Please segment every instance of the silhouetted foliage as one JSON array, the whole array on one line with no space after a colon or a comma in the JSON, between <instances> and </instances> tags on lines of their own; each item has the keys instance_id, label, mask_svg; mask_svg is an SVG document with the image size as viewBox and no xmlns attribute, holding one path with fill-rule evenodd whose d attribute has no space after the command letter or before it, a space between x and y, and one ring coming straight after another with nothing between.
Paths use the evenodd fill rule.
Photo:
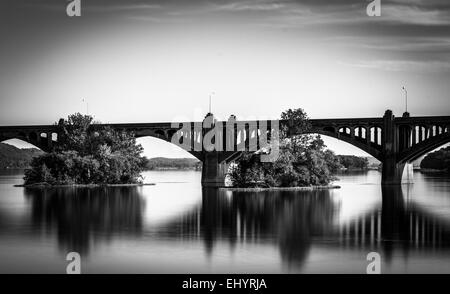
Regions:
<instances>
[{"instance_id":1,"label":"silhouetted foliage","mask_svg":"<svg viewBox=\"0 0 450 294\"><path fill-rule=\"evenodd\" d=\"M424 169L428 169L443 170L450 171L450 147L447 147L440 150L430 153L422 160L420 168Z\"/></svg>"},{"instance_id":2,"label":"silhouetted foliage","mask_svg":"<svg viewBox=\"0 0 450 294\"><path fill-rule=\"evenodd\" d=\"M275 162L261 162L259 153L244 152L231 168L228 175L233 185L239 187L255 187L259 186L282 187L307 186L316 185L327 185L335 179L334 174L341 166L338 157L331 151L326 149L324 142L319 135L315 135L307 134L310 127L306 113L301 109L290 109L282 113L281 118L288 121L288 125L282 125L280 132L280 141L279 156Z\"/></svg>"},{"instance_id":3,"label":"silhouetted foliage","mask_svg":"<svg viewBox=\"0 0 450 294\"><path fill-rule=\"evenodd\" d=\"M141 173L147 163L147 159L141 156L143 149L141 145L137 144L134 135L126 132L119 132L107 127L100 127L93 123L93 117L78 113L69 116L67 120L59 122L62 132L58 139L58 144L54 151L34 158L31 164L31 168L25 171L25 184L46 183L52 185L85 184L126 184L137 183L141 181Z\"/></svg>"}]
</instances>

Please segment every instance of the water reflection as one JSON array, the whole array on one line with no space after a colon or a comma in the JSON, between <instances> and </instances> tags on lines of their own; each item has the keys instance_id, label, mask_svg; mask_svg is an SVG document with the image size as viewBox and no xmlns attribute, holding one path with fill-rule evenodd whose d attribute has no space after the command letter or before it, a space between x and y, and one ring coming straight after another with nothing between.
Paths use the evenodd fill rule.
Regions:
<instances>
[{"instance_id":1,"label":"water reflection","mask_svg":"<svg viewBox=\"0 0 450 294\"><path fill-rule=\"evenodd\" d=\"M278 245L283 259L290 263L302 263L310 249L313 237L317 235L323 235L331 232L335 208L329 191L301 192L296 193L283 191L264 193L235 192L219 190L204 190L203 195L201 225L203 229L204 241L209 252L213 249L214 242L219 239L226 240L233 245L239 242L270 242Z\"/></svg>"},{"instance_id":2,"label":"water reflection","mask_svg":"<svg viewBox=\"0 0 450 294\"><path fill-rule=\"evenodd\" d=\"M409 187L406 196L401 186L382 187L382 209L376 208L347 222L340 223L337 218L340 202L334 201L333 191L291 192L243 193L219 190L203 190L202 210L180 218L180 223L171 224L179 230L171 232L175 235L182 231L194 237L201 235L209 255L213 251L215 243L226 241L233 247L242 242L255 243L271 243L277 245L284 263L288 265L301 266L314 242L328 247L363 250L367 252L376 251L382 253L384 260L389 263L395 251L399 249L406 257L411 250L450 250L450 226L444 221L417 208L408 198ZM201 213L199 218L197 213Z\"/></svg>"},{"instance_id":3,"label":"water reflection","mask_svg":"<svg viewBox=\"0 0 450 294\"><path fill-rule=\"evenodd\" d=\"M80 188L24 189L24 195L31 204L31 211L30 215L33 225L39 229L34 232L43 231L47 233L56 235L60 249L66 252L75 251L81 253L87 253L95 241L108 241L115 237L125 235L129 237L138 236L142 233L143 213L145 202L141 195L138 187L121 187L119 188Z\"/></svg>"},{"instance_id":4,"label":"water reflection","mask_svg":"<svg viewBox=\"0 0 450 294\"><path fill-rule=\"evenodd\" d=\"M182 244L195 244L194 248L201 248L198 257L212 261L216 252L224 253L222 244L227 244L232 251L241 251L246 245L257 246L268 246L277 252L283 266L297 270L307 267L315 248L332 252L367 252L376 251L382 254L384 262L391 263L399 255L406 257L420 253L435 254L450 251L450 224L446 219L425 209L414 201L415 195L411 195L412 186L397 186L387 187L359 185L350 189L301 192L276 191L259 193L237 192L213 189L202 189L197 202L191 201L174 217L168 206L158 207L169 196L163 193L173 188L168 184L155 188L144 189L137 187L90 189L25 189L24 194L31 211L28 216L31 220L33 233L55 236L59 247L64 253L75 251L86 254L98 250L95 254L102 250L99 245L113 240L122 239L125 245L139 238L142 252L160 252L165 248ZM364 209L352 210L351 216L342 217L342 212L347 202L355 203L355 197L377 198L364 201ZM164 222L160 222L150 215L146 215L146 211L172 216ZM360 194L359 188L372 195ZM437 195L428 199L436 201Z\"/></svg>"}]
</instances>

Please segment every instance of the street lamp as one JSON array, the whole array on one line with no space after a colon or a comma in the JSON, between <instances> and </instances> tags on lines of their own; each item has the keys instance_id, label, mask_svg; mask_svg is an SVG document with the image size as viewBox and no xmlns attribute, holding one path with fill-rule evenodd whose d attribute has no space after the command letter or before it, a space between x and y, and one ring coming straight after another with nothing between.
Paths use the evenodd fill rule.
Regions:
<instances>
[{"instance_id":1,"label":"street lamp","mask_svg":"<svg viewBox=\"0 0 450 294\"><path fill-rule=\"evenodd\" d=\"M405 110L406 108L404 115L402 116L406 117L409 117L408 108L408 93L406 87L402 86L403 91L404 89L405 95Z\"/></svg>"},{"instance_id":2,"label":"street lamp","mask_svg":"<svg viewBox=\"0 0 450 294\"><path fill-rule=\"evenodd\" d=\"M85 102L86 102L86 115L89 115L89 108L88 101L83 98L82 97L82 101Z\"/></svg>"},{"instance_id":3,"label":"street lamp","mask_svg":"<svg viewBox=\"0 0 450 294\"><path fill-rule=\"evenodd\" d=\"M209 113L213 113L211 112L212 110L212 100L211 98L213 94L214 96L215 92L211 92L209 95Z\"/></svg>"}]
</instances>

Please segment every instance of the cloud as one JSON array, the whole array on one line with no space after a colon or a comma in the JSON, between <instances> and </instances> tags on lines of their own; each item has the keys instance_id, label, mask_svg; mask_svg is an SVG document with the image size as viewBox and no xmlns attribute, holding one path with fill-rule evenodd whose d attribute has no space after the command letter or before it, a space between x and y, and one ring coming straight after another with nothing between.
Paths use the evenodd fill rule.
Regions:
<instances>
[{"instance_id":1,"label":"cloud","mask_svg":"<svg viewBox=\"0 0 450 294\"><path fill-rule=\"evenodd\" d=\"M143 26L142 22L169 24L176 26L190 25L194 28L211 25L221 22L224 26L272 33L289 32L294 40L303 38L309 42L314 42L331 50L337 48L367 56L379 56L383 62L363 62L355 65L392 70L403 68L424 68L416 63L430 62L430 66L445 70L447 65L439 66L439 60L444 62L450 58L450 0L382 0L382 17L370 17L366 15L366 8L370 1L366 0L237 0L230 1L220 0L193 0L187 1L165 0L91 0L81 2L91 22L106 23L105 18L112 22L131 21ZM4 19L0 18L0 24L5 28L20 21L14 15L23 7L31 8L52 9L52 14L44 20L48 23L53 21L57 24L65 13L63 9L67 2L59 0L44 0L37 2L22 0L2 0L13 8ZM396 64L389 62L396 58L403 61ZM36 24L43 20L38 20L43 16L36 14Z\"/></svg>"},{"instance_id":2,"label":"cloud","mask_svg":"<svg viewBox=\"0 0 450 294\"><path fill-rule=\"evenodd\" d=\"M218 11L229 11L233 12L246 11L256 11L260 12L269 11L271 12L285 8L286 4L272 1L266 1L262 0L258 1L250 1L246 0L248 1L231 2L223 4L217 4L214 8Z\"/></svg>"},{"instance_id":3,"label":"cloud","mask_svg":"<svg viewBox=\"0 0 450 294\"><path fill-rule=\"evenodd\" d=\"M129 4L121 4L105 5L101 5L89 6L86 8L90 11L105 12L121 12L130 11L141 12L149 10L162 9L160 8L164 7L159 4L154 4L136 3L133 3Z\"/></svg>"},{"instance_id":4,"label":"cloud","mask_svg":"<svg viewBox=\"0 0 450 294\"><path fill-rule=\"evenodd\" d=\"M448 61L444 62L440 61L423 61L401 60L362 60L358 61L350 62L347 61L339 63L346 66L368 69L372 69L385 71L398 72L405 72L412 73L410 72L421 73L441 73L443 72L450 73L450 62Z\"/></svg>"},{"instance_id":5,"label":"cloud","mask_svg":"<svg viewBox=\"0 0 450 294\"><path fill-rule=\"evenodd\" d=\"M442 25L446 26L450 25L450 10L430 9L424 9L423 7L406 5L383 5L382 8L382 14L383 18L387 21L410 24L422 25L427 26L437 26Z\"/></svg>"}]
</instances>

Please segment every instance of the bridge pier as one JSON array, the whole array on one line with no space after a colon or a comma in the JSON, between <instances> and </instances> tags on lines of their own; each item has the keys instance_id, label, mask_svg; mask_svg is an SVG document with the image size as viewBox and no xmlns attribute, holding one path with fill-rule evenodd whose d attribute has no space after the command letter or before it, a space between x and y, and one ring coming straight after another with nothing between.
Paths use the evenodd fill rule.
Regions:
<instances>
[{"instance_id":1,"label":"bridge pier","mask_svg":"<svg viewBox=\"0 0 450 294\"><path fill-rule=\"evenodd\" d=\"M389 159L382 162L382 185L394 185L409 184L413 183L413 168L411 163L396 163L395 159Z\"/></svg>"},{"instance_id":2,"label":"bridge pier","mask_svg":"<svg viewBox=\"0 0 450 294\"><path fill-rule=\"evenodd\" d=\"M228 168L228 164L225 162L220 162L219 156L219 152L213 151L211 152L205 152L202 164L202 176L201 181L202 187L209 188L216 188L225 186L225 179L227 172Z\"/></svg>"},{"instance_id":3,"label":"bridge pier","mask_svg":"<svg viewBox=\"0 0 450 294\"><path fill-rule=\"evenodd\" d=\"M394 122L395 118L391 110L387 110L383 118L383 143L382 145L383 149L382 154L383 158L382 163L382 185L400 185L406 183L413 183L413 169L412 164L399 161L397 157L400 149L400 137L404 137L405 134L398 134L399 129L398 129Z\"/></svg>"}]
</instances>

